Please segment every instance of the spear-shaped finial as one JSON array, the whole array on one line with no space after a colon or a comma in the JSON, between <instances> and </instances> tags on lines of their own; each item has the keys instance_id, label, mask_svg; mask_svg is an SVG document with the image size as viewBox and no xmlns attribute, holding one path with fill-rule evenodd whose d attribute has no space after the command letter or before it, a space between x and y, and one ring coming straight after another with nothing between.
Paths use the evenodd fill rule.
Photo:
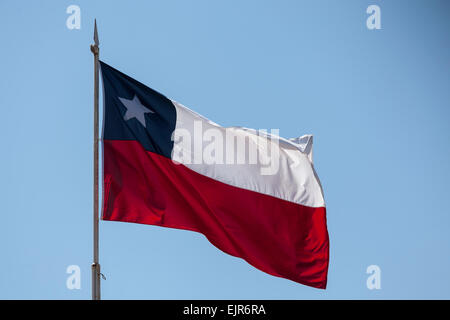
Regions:
<instances>
[{"instance_id":1,"label":"spear-shaped finial","mask_svg":"<svg viewBox=\"0 0 450 320\"><path fill-rule=\"evenodd\" d=\"M94 21L94 39L93 37L95 45L97 45L98 47L99 43L97 29L96 18Z\"/></svg>"},{"instance_id":2,"label":"spear-shaped finial","mask_svg":"<svg viewBox=\"0 0 450 320\"><path fill-rule=\"evenodd\" d=\"M91 52L96 56L98 56L99 52L99 44L97 28L96 19L94 21L94 34L93 41L94 39L94 44L91 44L90 49L91 47Z\"/></svg>"}]
</instances>

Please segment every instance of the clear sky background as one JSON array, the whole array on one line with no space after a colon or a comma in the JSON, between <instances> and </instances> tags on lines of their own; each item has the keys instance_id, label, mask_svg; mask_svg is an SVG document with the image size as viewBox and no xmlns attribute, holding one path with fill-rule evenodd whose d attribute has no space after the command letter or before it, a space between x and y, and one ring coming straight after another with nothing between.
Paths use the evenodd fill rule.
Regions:
<instances>
[{"instance_id":1,"label":"clear sky background","mask_svg":"<svg viewBox=\"0 0 450 320\"><path fill-rule=\"evenodd\" d=\"M0 4L0 97L1 123L0 192L2 221L0 225L0 299L90 299L90 266L92 259L92 193L93 61L89 46L92 42L93 18L97 17L102 60L149 86L222 125L272 129L279 128L282 137L294 137L309 133L315 135L314 162L325 192L331 248L328 289L323 291L268 275L216 249L201 234L150 226L116 222L100 222L100 261L107 280L102 282L102 297L107 299L369 299L450 298L450 187L450 1L316 1L197 0L187 1L24 1L2 0ZM368 30L366 8L373 3L381 7L381 30ZM81 30L68 30L66 9L71 3L81 7ZM374 263L381 268L381 290L368 290L366 268ZM66 267L79 264L81 271L81 290L68 290Z\"/></svg>"}]
</instances>

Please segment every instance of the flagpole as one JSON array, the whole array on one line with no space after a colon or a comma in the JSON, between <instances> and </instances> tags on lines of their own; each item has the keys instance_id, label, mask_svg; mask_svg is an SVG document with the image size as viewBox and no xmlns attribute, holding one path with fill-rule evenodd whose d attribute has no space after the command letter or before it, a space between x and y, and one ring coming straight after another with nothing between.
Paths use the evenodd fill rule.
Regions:
<instances>
[{"instance_id":1,"label":"flagpole","mask_svg":"<svg viewBox=\"0 0 450 320\"><path fill-rule=\"evenodd\" d=\"M93 151L94 151L93 196L93 253L92 274L92 300L100 300L101 297L100 292L100 279L101 271L99 261L99 207L98 203L99 199L99 152L98 148L99 138L99 117L98 113L99 95L99 45L96 22L96 19L94 25L94 43L89 47L94 56L94 140L94 146Z\"/></svg>"}]
</instances>

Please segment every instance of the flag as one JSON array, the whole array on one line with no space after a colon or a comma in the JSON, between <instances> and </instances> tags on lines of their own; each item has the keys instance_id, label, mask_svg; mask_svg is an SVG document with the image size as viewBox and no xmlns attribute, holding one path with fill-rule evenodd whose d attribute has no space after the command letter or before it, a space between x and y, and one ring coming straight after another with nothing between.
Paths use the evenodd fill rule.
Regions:
<instances>
[{"instance_id":1,"label":"flag","mask_svg":"<svg viewBox=\"0 0 450 320\"><path fill-rule=\"evenodd\" d=\"M242 258L255 267L269 274L289 279L302 284L318 288L326 288L329 259L329 242L326 221L326 211L322 188L312 162L312 136L308 135L293 139L283 139L276 132L238 127L222 127L177 102L172 100L104 63L100 62L103 84L104 106L103 134L103 199L102 220L130 222L195 231L201 233L216 247L233 256Z\"/></svg>"}]
</instances>

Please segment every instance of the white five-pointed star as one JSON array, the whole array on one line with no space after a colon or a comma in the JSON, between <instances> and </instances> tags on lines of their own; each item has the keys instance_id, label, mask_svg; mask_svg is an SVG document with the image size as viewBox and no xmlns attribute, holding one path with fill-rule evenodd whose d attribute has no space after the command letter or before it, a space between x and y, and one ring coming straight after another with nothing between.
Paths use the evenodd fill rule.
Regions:
<instances>
[{"instance_id":1,"label":"white five-pointed star","mask_svg":"<svg viewBox=\"0 0 450 320\"><path fill-rule=\"evenodd\" d=\"M119 99L124 105L127 109L127 110L124 116L124 120L129 120L133 118L135 118L146 128L145 113L155 113L143 105L142 104L137 96L135 95L133 99L131 100L119 97Z\"/></svg>"}]
</instances>

